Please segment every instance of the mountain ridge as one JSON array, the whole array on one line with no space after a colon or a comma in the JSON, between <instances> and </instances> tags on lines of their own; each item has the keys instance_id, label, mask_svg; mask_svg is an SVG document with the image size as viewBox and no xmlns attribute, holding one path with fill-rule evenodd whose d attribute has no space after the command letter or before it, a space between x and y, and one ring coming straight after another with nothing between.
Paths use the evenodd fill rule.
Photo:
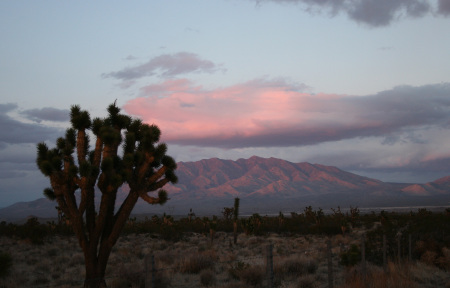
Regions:
<instances>
[{"instance_id":1,"label":"mountain ridge","mask_svg":"<svg viewBox=\"0 0 450 288\"><path fill-rule=\"evenodd\" d=\"M268 211L300 211L308 205L324 208L357 206L362 207L369 207L437 205L450 205L450 175L427 183L390 183L344 171L336 167L304 162L296 163L276 158L265 158L254 156L248 159L228 160L213 158L190 162L178 162L177 174L179 181L176 185L168 184L163 188L168 191L170 199L165 206L151 206L142 201L138 202L133 213L151 213L186 214L191 207L197 214L219 214L222 208L231 206L235 197L241 198L241 211L246 212L270 213ZM0 210L0 219L23 217L31 215L46 217L56 214L56 203L39 199L31 202L16 203ZM129 188L125 184L118 192L118 201L124 200ZM99 201L99 194L95 199Z\"/></svg>"}]
</instances>

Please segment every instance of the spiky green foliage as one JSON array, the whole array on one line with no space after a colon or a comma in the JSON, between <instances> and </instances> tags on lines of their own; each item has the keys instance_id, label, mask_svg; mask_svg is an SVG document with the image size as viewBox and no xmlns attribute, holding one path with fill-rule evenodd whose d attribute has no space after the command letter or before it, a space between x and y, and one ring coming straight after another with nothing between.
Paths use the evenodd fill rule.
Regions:
<instances>
[{"instance_id":1,"label":"spiky green foliage","mask_svg":"<svg viewBox=\"0 0 450 288\"><path fill-rule=\"evenodd\" d=\"M46 197L48 199L54 201L52 200L56 200L56 196L53 190L54 189L49 188L45 188L43 193Z\"/></svg>"},{"instance_id":2,"label":"spiky green foliage","mask_svg":"<svg viewBox=\"0 0 450 288\"><path fill-rule=\"evenodd\" d=\"M103 126L103 120L99 118L95 118L93 121L92 128L92 132L97 136L99 135L101 127Z\"/></svg>"},{"instance_id":3,"label":"spiky green foliage","mask_svg":"<svg viewBox=\"0 0 450 288\"><path fill-rule=\"evenodd\" d=\"M38 143L37 148L37 166L44 175L50 178L51 188L44 189L44 193L47 198L58 201L58 205L70 221L85 255L86 269L86 279L101 279L93 282L86 280L85 287L97 287L103 283L107 260L112 249L138 198L152 204L163 204L169 199L166 191L161 189L165 184L178 182L175 174L176 162L172 157L166 155L167 145L159 142L161 132L157 126L144 124L139 120L120 113L120 108L114 104L107 106L108 115L105 119L96 118L92 121L88 112L83 110L77 105L71 106L70 119L72 127L67 130L64 136L57 139L55 148L49 149L45 143ZM115 206L118 189L125 184L131 188L126 198L117 210ZM101 197L99 210L95 211L95 191L98 187ZM93 150L89 151L89 133L93 134L96 138ZM74 194L79 192L81 198L78 202ZM148 193L157 194L152 196Z\"/></svg>"},{"instance_id":4,"label":"spiky green foliage","mask_svg":"<svg viewBox=\"0 0 450 288\"><path fill-rule=\"evenodd\" d=\"M158 193L158 198L160 199L160 203L158 204L162 205L168 201L169 200L168 195L166 191L167 190L161 189L160 189Z\"/></svg>"},{"instance_id":5,"label":"spiky green foliage","mask_svg":"<svg viewBox=\"0 0 450 288\"><path fill-rule=\"evenodd\" d=\"M86 111L81 111L81 109L79 105L73 105L71 108L70 116L72 127L73 127L78 130L89 129L92 124L89 113Z\"/></svg>"}]
</instances>

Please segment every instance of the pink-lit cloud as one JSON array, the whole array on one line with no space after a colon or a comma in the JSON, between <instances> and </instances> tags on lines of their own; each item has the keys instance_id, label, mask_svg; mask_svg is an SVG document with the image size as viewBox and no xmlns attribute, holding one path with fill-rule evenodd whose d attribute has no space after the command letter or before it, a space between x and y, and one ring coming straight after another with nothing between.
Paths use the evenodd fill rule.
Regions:
<instances>
[{"instance_id":1,"label":"pink-lit cloud","mask_svg":"<svg viewBox=\"0 0 450 288\"><path fill-rule=\"evenodd\" d=\"M370 96L358 96L306 93L307 87L278 80L259 79L215 90L207 90L184 79L177 79L154 85L143 87L141 97L128 101L124 106L125 112L142 118L146 123L155 123L163 130L163 141L177 144L228 148L301 146L361 137L385 137L385 144L400 142L399 133L406 133L407 137L403 137L401 141L417 142L424 141L419 134L414 134L414 129L430 126L448 128L450 124L450 84L429 85L418 87L402 86Z\"/></svg>"}]
</instances>

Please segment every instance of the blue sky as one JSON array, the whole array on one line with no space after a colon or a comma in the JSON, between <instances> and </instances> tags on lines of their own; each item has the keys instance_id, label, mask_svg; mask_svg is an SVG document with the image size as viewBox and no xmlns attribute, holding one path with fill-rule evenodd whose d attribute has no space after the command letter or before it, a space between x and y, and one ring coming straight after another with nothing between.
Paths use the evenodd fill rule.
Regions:
<instances>
[{"instance_id":1,"label":"blue sky","mask_svg":"<svg viewBox=\"0 0 450 288\"><path fill-rule=\"evenodd\" d=\"M248 158L253 155L282 158L294 162L309 162L335 166L348 171L386 181L405 182L428 182L450 174L450 54L450 1L393 0L277 0L255 1L248 0L170 1L98 1L94 2L38 1L0 1L0 128L0 207L19 201L29 201L42 197L42 190L49 185L48 180L38 173L35 163L35 143L46 141L51 147L68 125L68 108L76 103L96 116L103 116L107 105L115 100L129 114L160 126L171 155L178 161L192 161L215 157L226 159Z\"/></svg>"}]
</instances>

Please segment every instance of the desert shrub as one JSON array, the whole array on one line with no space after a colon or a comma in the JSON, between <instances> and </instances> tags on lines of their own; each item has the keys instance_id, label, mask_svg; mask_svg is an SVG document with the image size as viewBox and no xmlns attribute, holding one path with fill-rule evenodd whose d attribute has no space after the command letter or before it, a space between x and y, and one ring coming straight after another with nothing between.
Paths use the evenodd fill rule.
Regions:
<instances>
[{"instance_id":1,"label":"desert shrub","mask_svg":"<svg viewBox=\"0 0 450 288\"><path fill-rule=\"evenodd\" d=\"M242 281L248 285L256 287L260 287L263 281L265 275L264 272L264 268L260 266L251 266L241 271L239 276L241 281Z\"/></svg>"},{"instance_id":2,"label":"desert shrub","mask_svg":"<svg viewBox=\"0 0 450 288\"><path fill-rule=\"evenodd\" d=\"M15 236L15 232L17 229L17 225L10 223L8 223L4 221L3 221L1 222L0 223L0 235L7 236L7 237L11 237Z\"/></svg>"},{"instance_id":3,"label":"desert shrub","mask_svg":"<svg viewBox=\"0 0 450 288\"><path fill-rule=\"evenodd\" d=\"M30 240L34 244L43 244L46 237L50 235L51 230L49 226L39 223L37 217L30 217L24 225L18 225L10 224L2 228L6 228L8 234L4 234L10 236L16 236L22 239L26 239Z\"/></svg>"},{"instance_id":4,"label":"desert shrub","mask_svg":"<svg viewBox=\"0 0 450 288\"><path fill-rule=\"evenodd\" d=\"M228 272L230 276L234 279L240 279L240 275L242 272L243 271L249 268L250 266L249 264L241 261L237 261L229 267Z\"/></svg>"},{"instance_id":5,"label":"desert shrub","mask_svg":"<svg viewBox=\"0 0 450 288\"><path fill-rule=\"evenodd\" d=\"M145 279L143 278L145 277L142 271L136 270L137 266L132 264L128 264L126 265L122 265L118 271L118 272L117 276L121 279L127 281L128 285L132 284L132 287L139 287L143 284L144 284Z\"/></svg>"},{"instance_id":6,"label":"desert shrub","mask_svg":"<svg viewBox=\"0 0 450 288\"><path fill-rule=\"evenodd\" d=\"M222 287L225 288L246 288L249 286L247 285L246 284L241 282L236 282L238 283L230 283Z\"/></svg>"},{"instance_id":7,"label":"desert shrub","mask_svg":"<svg viewBox=\"0 0 450 288\"><path fill-rule=\"evenodd\" d=\"M162 238L163 239L167 241L176 242L181 240L183 235L183 232L179 224L175 223L171 225L166 224L162 224L160 227L160 231L159 231Z\"/></svg>"},{"instance_id":8,"label":"desert shrub","mask_svg":"<svg viewBox=\"0 0 450 288\"><path fill-rule=\"evenodd\" d=\"M146 274L142 271L136 271L136 265L131 264L123 265L118 270L117 277L112 280L108 285L108 287L116 288L129 287L145 287L146 276L150 278L146 280L151 282L150 287L161 288L165 288L170 286L170 280L168 276L162 271L156 271L154 275L154 279L152 279L152 274Z\"/></svg>"},{"instance_id":9,"label":"desert shrub","mask_svg":"<svg viewBox=\"0 0 450 288\"><path fill-rule=\"evenodd\" d=\"M108 283L108 287L115 288L127 287L131 287L130 282L129 284L128 280L120 278L116 278L114 279L110 281L112 282Z\"/></svg>"},{"instance_id":10,"label":"desert shrub","mask_svg":"<svg viewBox=\"0 0 450 288\"><path fill-rule=\"evenodd\" d=\"M437 257L437 253L433 251L427 251L421 255L421 261L429 265L435 265L436 263Z\"/></svg>"},{"instance_id":11,"label":"desert shrub","mask_svg":"<svg viewBox=\"0 0 450 288\"><path fill-rule=\"evenodd\" d=\"M360 288L364 287L379 288L383 288L387 287L394 288L401 288L408 287L413 288L418 287L416 283L408 276L408 271L400 271L396 268L394 268L398 266L391 265L390 269L390 273L386 273L380 268L376 266L369 266L366 274L364 275L359 267L354 267L347 271L345 276L345 280L343 285L338 287L347 288Z\"/></svg>"},{"instance_id":12,"label":"desert shrub","mask_svg":"<svg viewBox=\"0 0 450 288\"><path fill-rule=\"evenodd\" d=\"M159 288L163 288L170 287L171 281L170 283L170 279L167 274L160 272L156 272L154 282L152 287Z\"/></svg>"},{"instance_id":13,"label":"desert shrub","mask_svg":"<svg viewBox=\"0 0 450 288\"><path fill-rule=\"evenodd\" d=\"M25 263L31 266L35 265L40 261L36 258L34 257L28 257L25 262L27 262Z\"/></svg>"},{"instance_id":14,"label":"desert shrub","mask_svg":"<svg viewBox=\"0 0 450 288\"><path fill-rule=\"evenodd\" d=\"M361 261L361 253L360 249L357 245L353 244L348 251L345 252L340 255L340 263L341 265L349 267L354 266Z\"/></svg>"},{"instance_id":15,"label":"desert shrub","mask_svg":"<svg viewBox=\"0 0 450 288\"><path fill-rule=\"evenodd\" d=\"M342 233L342 227L341 223L338 222L333 219L331 219L328 217L317 227L321 234L330 235L337 235Z\"/></svg>"},{"instance_id":16,"label":"desert shrub","mask_svg":"<svg viewBox=\"0 0 450 288\"><path fill-rule=\"evenodd\" d=\"M215 273L211 270L207 269L209 270L203 270L200 275L200 281L201 285L207 287L215 285L216 281Z\"/></svg>"},{"instance_id":17,"label":"desert shrub","mask_svg":"<svg viewBox=\"0 0 450 288\"><path fill-rule=\"evenodd\" d=\"M311 258L302 256L299 257L293 256L286 259L279 264L275 268L275 274L278 274L280 276L289 276L296 277L308 274L313 274L317 271L318 265L316 261Z\"/></svg>"},{"instance_id":18,"label":"desert shrub","mask_svg":"<svg viewBox=\"0 0 450 288\"><path fill-rule=\"evenodd\" d=\"M70 257L69 264L71 266L73 266L84 265L85 263L84 255L80 252L76 253L75 253Z\"/></svg>"},{"instance_id":19,"label":"desert shrub","mask_svg":"<svg viewBox=\"0 0 450 288\"><path fill-rule=\"evenodd\" d=\"M401 249L400 254L403 257L408 253L409 239L410 234L412 238L413 248L412 255L413 259L419 259L442 269L446 266L443 261L445 257L442 251L444 247L450 247L450 236L448 232L450 229L450 218L444 213L433 213L425 209L419 209L417 213L412 212L408 213L401 213L381 211L378 215L374 214L368 214L367 218L380 224L367 233L366 250L366 259L370 262L378 265L382 265L383 259L383 236L385 236L387 241L387 257L396 257L400 253L397 250L399 240Z\"/></svg>"},{"instance_id":20,"label":"desert shrub","mask_svg":"<svg viewBox=\"0 0 450 288\"><path fill-rule=\"evenodd\" d=\"M316 282L315 277L314 275L303 275L305 276L301 276L297 281L297 288L314 288L319 286L314 282Z\"/></svg>"},{"instance_id":21,"label":"desert shrub","mask_svg":"<svg viewBox=\"0 0 450 288\"><path fill-rule=\"evenodd\" d=\"M41 286L46 285L50 282L49 279L46 278L45 275L40 275L36 277L32 282L33 286Z\"/></svg>"},{"instance_id":22,"label":"desert shrub","mask_svg":"<svg viewBox=\"0 0 450 288\"><path fill-rule=\"evenodd\" d=\"M9 275L13 263L11 255L5 252L0 252L0 278L3 278Z\"/></svg>"},{"instance_id":23,"label":"desert shrub","mask_svg":"<svg viewBox=\"0 0 450 288\"><path fill-rule=\"evenodd\" d=\"M260 266L251 266L247 263L240 261L236 261L228 270L229 275L234 279L240 280L247 285L254 286L260 286L264 278L264 268Z\"/></svg>"},{"instance_id":24,"label":"desert shrub","mask_svg":"<svg viewBox=\"0 0 450 288\"><path fill-rule=\"evenodd\" d=\"M241 225L246 235L262 235L261 226L263 222L263 218L257 213L254 213L253 215L248 218L245 218L241 219Z\"/></svg>"},{"instance_id":25,"label":"desert shrub","mask_svg":"<svg viewBox=\"0 0 450 288\"><path fill-rule=\"evenodd\" d=\"M54 248L52 248L47 251L47 256L52 257L54 257L58 255L58 249Z\"/></svg>"},{"instance_id":26,"label":"desert shrub","mask_svg":"<svg viewBox=\"0 0 450 288\"><path fill-rule=\"evenodd\" d=\"M61 273L59 272L52 272L51 274L51 278L54 280L56 280L60 278L61 278Z\"/></svg>"},{"instance_id":27,"label":"desert shrub","mask_svg":"<svg viewBox=\"0 0 450 288\"><path fill-rule=\"evenodd\" d=\"M436 266L440 268L445 270L450 268L450 257L449 248L445 247L443 243L438 243L432 239L428 239L425 241L417 241L414 246L413 255L420 260L426 264Z\"/></svg>"},{"instance_id":28,"label":"desert shrub","mask_svg":"<svg viewBox=\"0 0 450 288\"><path fill-rule=\"evenodd\" d=\"M446 247L443 247L442 250L442 256L439 258L438 259L439 263L441 263L442 268L448 271L450 271L450 249Z\"/></svg>"},{"instance_id":29,"label":"desert shrub","mask_svg":"<svg viewBox=\"0 0 450 288\"><path fill-rule=\"evenodd\" d=\"M167 265L171 265L175 262L175 258L172 254L161 252L160 252L155 255L156 260L154 260L158 263L162 263Z\"/></svg>"},{"instance_id":30,"label":"desert shrub","mask_svg":"<svg viewBox=\"0 0 450 288\"><path fill-rule=\"evenodd\" d=\"M199 254L195 254L189 257L190 258L185 258L181 265L180 264L179 271L182 273L196 274L202 271L203 270L213 267L214 263L214 258L211 254L205 253L201 253Z\"/></svg>"}]
</instances>

